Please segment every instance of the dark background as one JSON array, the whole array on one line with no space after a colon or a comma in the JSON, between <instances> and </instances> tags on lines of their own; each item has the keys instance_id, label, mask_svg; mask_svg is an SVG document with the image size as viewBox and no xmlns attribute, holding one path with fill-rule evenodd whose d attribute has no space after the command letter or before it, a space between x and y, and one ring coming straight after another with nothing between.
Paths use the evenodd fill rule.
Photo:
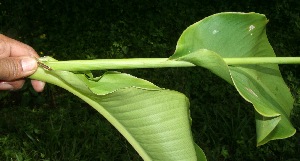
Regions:
<instances>
[{"instance_id":1,"label":"dark background","mask_svg":"<svg viewBox=\"0 0 300 161\"><path fill-rule=\"evenodd\" d=\"M173 54L178 39L184 29L207 16L221 12L254 12L265 14L269 20L267 27L268 38L278 56L299 56L300 28L300 0L250 0L238 1L204 0L194 1L162 0L158 1L148 0L141 1L137 0L126 1L122 0L112 0L86 1L72 0L64 2L57 0L33 0L21 1L5 0L0 3L0 33L1 33L31 45L41 56L51 56L59 60L80 59L111 58L156 57L167 58ZM71 94L55 86L47 85L44 93L35 93L27 82L22 90L11 92L0 91L0 160L142 160L139 156L125 139L101 116L89 106ZM300 160L300 143L299 72L299 65L280 65L281 72L295 99L294 111L291 116L291 120L298 132L292 137L284 140L277 140L256 148L254 113L252 105L243 100L232 86L204 69L188 68L128 70L122 71L148 80L162 87L182 92L190 98L193 123L192 127L195 140L200 147L204 150L209 160L272 160L293 161Z\"/></svg>"}]
</instances>

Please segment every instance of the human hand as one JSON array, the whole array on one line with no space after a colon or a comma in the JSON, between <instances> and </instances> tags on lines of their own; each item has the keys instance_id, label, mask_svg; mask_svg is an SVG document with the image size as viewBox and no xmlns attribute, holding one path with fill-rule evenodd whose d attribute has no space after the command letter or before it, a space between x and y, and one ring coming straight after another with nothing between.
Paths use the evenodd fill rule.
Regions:
<instances>
[{"instance_id":1,"label":"human hand","mask_svg":"<svg viewBox=\"0 0 300 161\"><path fill-rule=\"evenodd\" d=\"M39 56L32 47L18 41L5 36L0 33L0 90L16 90L21 88L25 82L24 78L29 76L37 70L38 66L36 58L40 57ZM40 92L44 89L45 83L40 81L35 80L31 80L31 83L36 92Z\"/></svg>"}]
</instances>

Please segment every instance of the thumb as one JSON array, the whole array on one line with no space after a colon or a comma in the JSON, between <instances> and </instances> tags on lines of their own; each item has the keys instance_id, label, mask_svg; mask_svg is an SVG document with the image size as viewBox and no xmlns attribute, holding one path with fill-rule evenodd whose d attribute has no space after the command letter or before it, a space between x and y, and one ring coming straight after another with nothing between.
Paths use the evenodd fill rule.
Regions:
<instances>
[{"instance_id":1,"label":"thumb","mask_svg":"<svg viewBox=\"0 0 300 161\"><path fill-rule=\"evenodd\" d=\"M10 81L22 78L29 76L35 72L38 66L37 63L36 59L32 57L8 57L0 59L0 80L5 81Z\"/></svg>"}]
</instances>

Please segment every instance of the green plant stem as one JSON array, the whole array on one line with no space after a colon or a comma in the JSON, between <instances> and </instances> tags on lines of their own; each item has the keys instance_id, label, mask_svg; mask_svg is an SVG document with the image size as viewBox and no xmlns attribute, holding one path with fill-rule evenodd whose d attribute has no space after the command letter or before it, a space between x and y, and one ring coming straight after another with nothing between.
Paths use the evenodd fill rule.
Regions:
<instances>
[{"instance_id":1,"label":"green plant stem","mask_svg":"<svg viewBox=\"0 0 300 161\"><path fill-rule=\"evenodd\" d=\"M132 58L130 59L106 59L84 60L80 60L58 61L49 61L44 63L50 67L55 70L77 71L94 70L120 69L150 68L154 68L177 67L191 67L196 66L189 62L177 60L171 60L167 58ZM300 64L300 57L245 57L243 58L223 58L227 65L236 65L257 64Z\"/></svg>"},{"instance_id":2,"label":"green plant stem","mask_svg":"<svg viewBox=\"0 0 300 161\"><path fill-rule=\"evenodd\" d=\"M44 63L50 67L55 70L77 71L94 70L118 69L125 69L146 68L155 68L176 67L191 67L195 66L194 64L184 61L180 61L170 60L167 58L133 58L129 59L106 59L84 60L78 60L60 61L56 61L42 62Z\"/></svg>"},{"instance_id":3,"label":"green plant stem","mask_svg":"<svg viewBox=\"0 0 300 161\"><path fill-rule=\"evenodd\" d=\"M247 57L243 58L224 58L224 61L229 65L237 65L254 64L300 64L300 57Z\"/></svg>"}]
</instances>

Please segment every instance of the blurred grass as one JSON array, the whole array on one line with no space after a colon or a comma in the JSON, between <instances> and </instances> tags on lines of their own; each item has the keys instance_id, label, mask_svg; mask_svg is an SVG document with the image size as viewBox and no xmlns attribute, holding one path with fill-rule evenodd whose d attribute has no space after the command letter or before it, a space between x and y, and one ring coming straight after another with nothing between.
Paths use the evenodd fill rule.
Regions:
<instances>
[{"instance_id":1,"label":"blurred grass","mask_svg":"<svg viewBox=\"0 0 300 161\"><path fill-rule=\"evenodd\" d=\"M299 56L300 18L299 19L300 2L291 0L257 1L259 0L233 1L172 1L168 0L156 1L147 0L142 2L135 0L128 2L118 0L88 1L82 2L75 0L63 2L57 0L39 1L28 0L20 1L7 0L0 3L0 32L33 46L41 56L48 55L60 60L77 59L112 58L153 57L169 57L174 52L177 40L185 28L207 16L218 12L231 11L256 12L266 14L270 21L267 27L268 36L277 56ZM23 89L15 92L0 92L0 160L142 160L128 142L101 116L94 110L71 94L52 85L48 85L43 93L35 93L27 82ZM254 115L253 107L239 96L235 89L205 69L190 68L125 70L123 71L148 80L162 87L180 91L187 95L190 99L193 122L192 128L195 140L205 152L209 160L300 160L300 142L299 71L298 65L282 65L281 68L283 76L295 98L295 107L291 117L297 132L293 137L283 140L276 140L260 147L256 147Z\"/></svg>"}]
</instances>

